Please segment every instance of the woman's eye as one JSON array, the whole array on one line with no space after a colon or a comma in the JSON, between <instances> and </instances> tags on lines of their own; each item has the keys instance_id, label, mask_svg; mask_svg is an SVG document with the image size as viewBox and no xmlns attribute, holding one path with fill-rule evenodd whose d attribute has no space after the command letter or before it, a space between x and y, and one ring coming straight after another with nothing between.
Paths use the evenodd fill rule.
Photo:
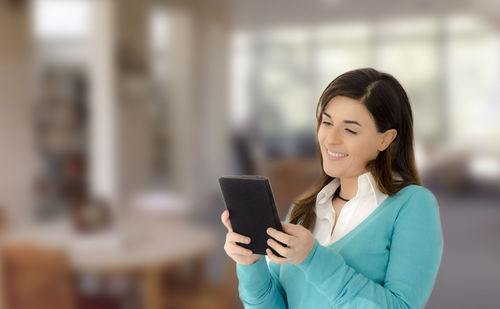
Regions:
<instances>
[{"instance_id":1,"label":"woman's eye","mask_svg":"<svg viewBox=\"0 0 500 309\"><path fill-rule=\"evenodd\" d=\"M321 124L327 125L331 125L331 123L326 121L322 121Z\"/></svg>"},{"instance_id":2,"label":"woman's eye","mask_svg":"<svg viewBox=\"0 0 500 309\"><path fill-rule=\"evenodd\" d=\"M347 129L345 130L352 134L356 134L358 133L349 129Z\"/></svg>"}]
</instances>

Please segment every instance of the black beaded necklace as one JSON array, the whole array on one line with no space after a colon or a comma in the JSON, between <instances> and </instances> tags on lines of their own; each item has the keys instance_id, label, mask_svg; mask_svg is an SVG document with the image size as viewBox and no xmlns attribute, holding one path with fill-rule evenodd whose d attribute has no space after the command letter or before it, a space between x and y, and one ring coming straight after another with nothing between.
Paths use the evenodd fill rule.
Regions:
<instances>
[{"instance_id":1,"label":"black beaded necklace","mask_svg":"<svg viewBox=\"0 0 500 309\"><path fill-rule=\"evenodd\" d=\"M346 199L340 196L340 185L335 192L334 194L334 198L337 197L342 200L346 202L350 201L348 200L350 199Z\"/></svg>"}]
</instances>

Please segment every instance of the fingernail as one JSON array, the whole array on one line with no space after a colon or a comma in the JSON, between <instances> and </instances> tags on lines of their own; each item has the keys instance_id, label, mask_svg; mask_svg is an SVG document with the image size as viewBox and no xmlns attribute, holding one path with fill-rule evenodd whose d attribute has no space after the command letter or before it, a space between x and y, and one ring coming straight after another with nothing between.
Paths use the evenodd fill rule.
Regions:
<instances>
[{"instance_id":1,"label":"fingernail","mask_svg":"<svg viewBox=\"0 0 500 309\"><path fill-rule=\"evenodd\" d=\"M250 238L246 238L245 241L248 245L250 242Z\"/></svg>"}]
</instances>

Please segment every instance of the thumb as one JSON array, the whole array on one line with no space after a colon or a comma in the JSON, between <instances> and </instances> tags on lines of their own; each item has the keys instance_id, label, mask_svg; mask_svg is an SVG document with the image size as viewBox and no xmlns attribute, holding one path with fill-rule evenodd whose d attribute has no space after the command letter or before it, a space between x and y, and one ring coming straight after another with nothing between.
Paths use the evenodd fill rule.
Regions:
<instances>
[{"instance_id":1,"label":"thumb","mask_svg":"<svg viewBox=\"0 0 500 309\"><path fill-rule=\"evenodd\" d=\"M300 229L301 226L289 223L283 221L281 222L284 232L291 235L297 235L297 233Z\"/></svg>"},{"instance_id":2,"label":"thumb","mask_svg":"<svg viewBox=\"0 0 500 309\"><path fill-rule=\"evenodd\" d=\"M221 220L224 225L227 229L227 230L231 232L233 231L231 223L229 217L230 215L228 210L226 210L222 213L221 218Z\"/></svg>"}]
</instances>

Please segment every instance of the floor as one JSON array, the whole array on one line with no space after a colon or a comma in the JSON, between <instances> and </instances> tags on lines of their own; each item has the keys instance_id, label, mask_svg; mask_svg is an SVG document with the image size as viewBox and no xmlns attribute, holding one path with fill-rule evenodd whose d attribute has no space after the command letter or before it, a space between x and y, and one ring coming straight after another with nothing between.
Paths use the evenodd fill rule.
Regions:
<instances>
[{"instance_id":1,"label":"floor","mask_svg":"<svg viewBox=\"0 0 500 309\"><path fill-rule=\"evenodd\" d=\"M436 196L440 205L440 212L444 237L444 251L441 265L433 292L426 308L431 309L462 308L500 308L498 297L500 293L500 200L498 191L482 192L471 192L459 195L452 195L443 191L431 189Z\"/></svg>"}]
</instances>

